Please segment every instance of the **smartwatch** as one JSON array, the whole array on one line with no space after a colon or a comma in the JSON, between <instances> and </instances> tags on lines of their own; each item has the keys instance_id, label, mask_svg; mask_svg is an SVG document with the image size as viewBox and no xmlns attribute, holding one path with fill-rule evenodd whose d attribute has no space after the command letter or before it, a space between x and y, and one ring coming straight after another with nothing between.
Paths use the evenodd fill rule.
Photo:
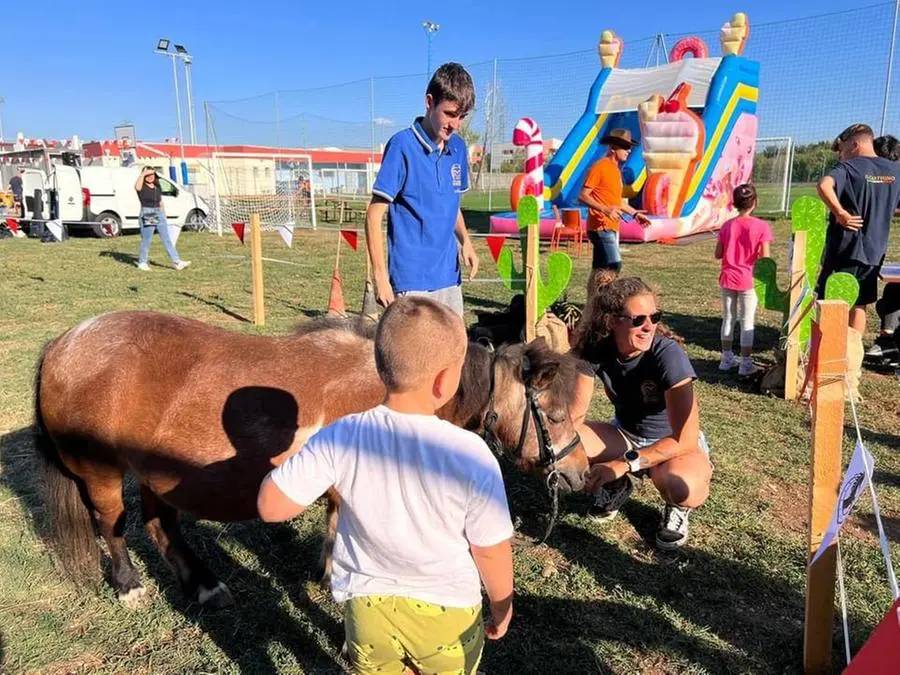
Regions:
<instances>
[{"instance_id":1,"label":"smartwatch","mask_svg":"<svg viewBox=\"0 0 900 675\"><path fill-rule=\"evenodd\" d=\"M630 473L634 474L641 470L641 467L639 462L640 458L639 452L634 449L630 449L625 452L623 457L627 464Z\"/></svg>"}]
</instances>

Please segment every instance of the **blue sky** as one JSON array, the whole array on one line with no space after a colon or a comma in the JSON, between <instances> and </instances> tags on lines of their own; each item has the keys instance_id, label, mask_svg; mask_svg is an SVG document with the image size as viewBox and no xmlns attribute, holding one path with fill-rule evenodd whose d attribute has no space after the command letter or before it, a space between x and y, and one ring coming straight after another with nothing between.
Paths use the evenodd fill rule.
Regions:
<instances>
[{"instance_id":1,"label":"blue sky","mask_svg":"<svg viewBox=\"0 0 900 675\"><path fill-rule=\"evenodd\" d=\"M490 59L524 57L593 49L603 28L612 27L627 41L661 32L675 33L715 29L735 10L747 11L753 25L847 8L846 0L752 1L724 8L720 0L649 0L643 4L574 0L543 4L553 8L552 14L534 17L535 28L518 18L521 2L474 0L428 4L399 0L389 12L383 3L357 1L335 3L286 0L112 3L104 1L43 0L38 15L35 3L3 1L4 76L0 85L3 127L7 139L20 130L29 136L66 137L76 132L83 139L111 138L114 125L127 119L135 124L140 138L153 139L176 135L171 63L152 51L159 36L184 43L195 56L194 75L195 108L202 119L202 101L233 99L271 91L321 86L380 75L422 73L425 69L425 37L420 23L426 18L442 25L434 43L434 64L451 59L471 63ZM341 118L339 100L334 101L334 118ZM624 11L625 6L640 6L640 12Z\"/></svg>"}]
</instances>

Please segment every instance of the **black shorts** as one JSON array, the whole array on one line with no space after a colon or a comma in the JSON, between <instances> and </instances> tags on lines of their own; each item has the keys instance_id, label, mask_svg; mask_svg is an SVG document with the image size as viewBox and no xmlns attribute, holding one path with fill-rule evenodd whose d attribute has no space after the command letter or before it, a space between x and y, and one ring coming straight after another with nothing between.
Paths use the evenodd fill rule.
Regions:
<instances>
[{"instance_id":1,"label":"black shorts","mask_svg":"<svg viewBox=\"0 0 900 675\"><path fill-rule=\"evenodd\" d=\"M817 297L824 300L825 285L827 278L833 273L847 273L855 277L859 283L859 293L855 305L860 306L869 305L875 303L878 297L878 277L880 266L858 263L850 261L838 261L832 264L826 259L823 263L816 289Z\"/></svg>"}]
</instances>

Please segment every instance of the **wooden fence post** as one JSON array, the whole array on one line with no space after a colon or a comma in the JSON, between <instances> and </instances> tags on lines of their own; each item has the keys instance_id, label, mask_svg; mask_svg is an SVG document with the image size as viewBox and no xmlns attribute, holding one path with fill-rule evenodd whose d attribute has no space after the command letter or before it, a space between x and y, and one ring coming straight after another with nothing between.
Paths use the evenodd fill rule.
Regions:
<instances>
[{"instance_id":1,"label":"wooden fence post","mask_svg":"<svg viewBox=\"0 0 900 675\"><path fill-rule=\"evenodd\" d=\"M252 294L254 325L265 326L264 293L260 216L254 212L250 217L251 237Z\"/></svg>"},{"instance_id":2,"label":"wooden fence post","mask_svg":"<svg viewBox=\"0 0 900 675\"><path fill-rule=\"evenodd\" d=\"M818 321L812 329L820 332L816 353L811 352L810 357L815 376L812 385L812 420L809 519L807 561L814 554L822 541L837 502L841 477L846 361L849 308L844 301L816 301ZM806 674L826 673L831 670L836 559L836 547L833 543L807 570L805 611L803 668Z\"/></svg>"},{"instance_id":3,"label":"wooden fence post","mask_svg":"<svg viewBox=\"0 0 900 675\"><path fill-rule=\"evenodd\" d=\"M798 375L800 358L799 325L804 317L804 313L798 307L793 317L789 317L787 332L785 371L785 400L796 400L798 396ZM790 273L789 306L789 312L793 310L802 296L805 284L805 263L807 240L807 231L799 231L794 234L793 250Z\"/></svg>"}]
</instances>

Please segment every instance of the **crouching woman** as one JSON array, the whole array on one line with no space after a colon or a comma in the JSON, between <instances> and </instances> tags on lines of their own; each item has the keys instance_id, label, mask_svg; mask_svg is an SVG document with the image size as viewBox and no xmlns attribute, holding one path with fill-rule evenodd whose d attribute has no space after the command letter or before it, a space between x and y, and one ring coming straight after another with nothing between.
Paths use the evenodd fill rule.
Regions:
<instances>
[{"instance_id":1,"label":"crouching woman","mask_svg":"<svg viewBox=\"0 0 900 675\"><path fill-rule=\"evenodd\" d=\"M689 513L707 500L712 469L708 447L700 429L698 405L693 383L697 376L683 348L660 323L661 315L654 292L637 277L623 277L602 285L588 306L574 338L573 351L587 363L579 378L572 413L592 465L586 489L597 496L589 514L602 521L614 518L633 490L632 478L649 477L665 503L655 542L659 549L676 550L688 541ZM611 422L585 421L597 378L601 381L616 414Z\"/></svg>"}]
</instances>

